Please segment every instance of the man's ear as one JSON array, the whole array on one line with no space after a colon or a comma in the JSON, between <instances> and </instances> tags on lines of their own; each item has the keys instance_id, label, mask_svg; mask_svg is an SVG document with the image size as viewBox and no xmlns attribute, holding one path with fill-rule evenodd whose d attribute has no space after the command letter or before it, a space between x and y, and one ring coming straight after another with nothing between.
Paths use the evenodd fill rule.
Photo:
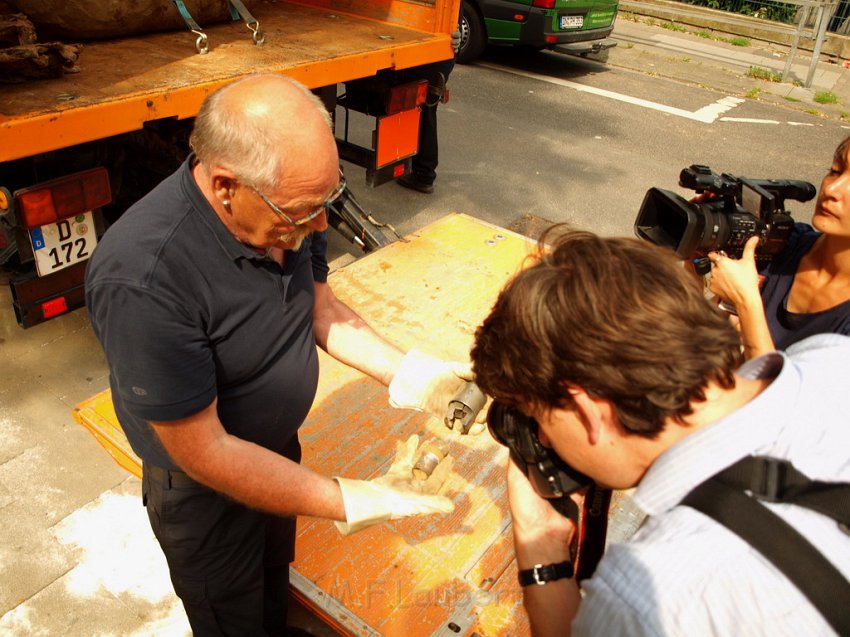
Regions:
<instances>
[{"instance_id":1,"label":"man's ear","mask_svg":"<svg viewBox=\"0 0 850 637\"><path fill-rule=\"evenodd\" d=\"M232 171L220 166L214 166L209 172L211 186L214 194L219 201L228 202L233 198L238 181L237 177Z\"/></svg>"},{"instance_id":2,"label":"man's ear","mask_svg":"<svg viewBox=\"0 0 850 637\"><path fill-rule=\"evenodd\" d=\"M575 386L568 386L567 390L577 407L578 413L587 431L589 443L595 445L600 441L603 429L609 422L612 416L612 410L609 401L605 400L592 398L583 388Z\"/></svg>"}]
</instances>

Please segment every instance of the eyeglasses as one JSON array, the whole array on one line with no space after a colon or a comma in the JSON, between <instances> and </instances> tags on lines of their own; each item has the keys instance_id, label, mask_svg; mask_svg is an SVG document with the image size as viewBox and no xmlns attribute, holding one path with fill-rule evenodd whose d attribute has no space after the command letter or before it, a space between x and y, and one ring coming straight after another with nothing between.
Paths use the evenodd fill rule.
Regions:
<instances>
[{"instance_id":1,"label":"eyeglasses","mask_svg":"<svg viewBox=\"0 0 850 637\"><path fill-rule=\"evenodd\" d=\"M272 201L267 196L254 186L249 186L267 205L287 223L293 226L298 226L303 225L311 221L324 212L342 195L346 187L346 181L342 171L340 168L340 180L338 185L328 198L317 208L301 218L294 219Z\"/></svg>"}]
</instances>

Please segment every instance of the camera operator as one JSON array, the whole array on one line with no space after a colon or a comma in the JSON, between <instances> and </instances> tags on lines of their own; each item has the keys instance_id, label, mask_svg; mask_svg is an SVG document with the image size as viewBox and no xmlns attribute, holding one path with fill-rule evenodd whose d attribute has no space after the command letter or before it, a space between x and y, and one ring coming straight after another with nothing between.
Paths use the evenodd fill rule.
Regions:
<instances>
[{"instance_id":1,"label":"camera operator","mask_svg":"<svg viewBox=\"0 0 850 637\"><path fill-rule=\"evenodd\" d=\"M710 291L734 305L740 321L739 326L747 357L753 357L778 349L783 349L813 334L828 332L850 334L850 167L848 161L850 137L840 143L835 151L831 167L821 184L811 225L800 223L796 224L785 248L759 273L754 256L758 241L755 237L750 239L740 260L731 259L721 252L708 253L712 263ZM765 280L760 290L760 273Z\"/></svg>"},{"instance_id":2,"label":"camera operator","mask_svg":"<svg viewBox=\"0 0 850 637\"><path fill-rule=\"evenodd\" d=\"M472 356L476 381L485 393L536 420L539 442L600 485L616 489L636 488L632 499L649 517L629 542L610 545L581 593L569 563L574 526L535 491L525 474L511 461L507 478L519 577L533 583L524 586L524 602L534 637L549 635L815 635L834 634L824 616L768 559L722 525L681 501L717 472L751 455L788 460L810 480L849 482L850 406L842 397L850 359L850 338L825 334L797 344L789 353L773 352L743 365L738 334L672 252L637 239L605 238L555 227L543 235L536 259L505 286L489 316L477 330ZM755 504L777 514L809 540L846 580L850 575L850 537L830 518L794 505Z\"/></svg>"}]
</instances>

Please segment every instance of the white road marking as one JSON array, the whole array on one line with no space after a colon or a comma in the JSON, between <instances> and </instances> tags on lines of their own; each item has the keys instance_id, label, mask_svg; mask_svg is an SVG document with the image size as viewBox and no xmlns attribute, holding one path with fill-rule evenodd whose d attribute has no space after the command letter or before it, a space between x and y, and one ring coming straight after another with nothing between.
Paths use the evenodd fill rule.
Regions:
<instances>
[{"instance_id":1,"label":"white road marking","mask_svg":"<svg viewBox=\"0 0 850 637\"><path fill-rule=\"evenodd\" d=\"M705 123L712 123L716 121L756 123L779 124L780 122L772 120L721 117L722 114L734 108L747 100L729 96L693 112L638 98L553 77L494 64L478 62L478 66L509 73L566 87L582 92L596 95L688 119Z\"/></svg>"},{"instance_id":2,"label":"white road marking","mask_svg":"<svg viewBox=\"0 0 850 637\"><path fill-rule=\"evenodd\" d=\"M720 120L731 122L751 123L766 124L770 124L777 125L781 123L780 121L774 120L759 119L749 118L742 118L724 117Z\"/></svg>"}]
</instances>

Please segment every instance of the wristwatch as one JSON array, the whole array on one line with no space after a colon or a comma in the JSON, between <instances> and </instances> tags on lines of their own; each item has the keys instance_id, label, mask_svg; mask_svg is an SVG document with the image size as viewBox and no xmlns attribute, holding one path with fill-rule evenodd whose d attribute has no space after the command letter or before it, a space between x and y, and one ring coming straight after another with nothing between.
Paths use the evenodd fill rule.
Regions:
<instances>
[{"instance_id":1,"label":"wristwatch","mask_svg":"<svg viewBox=\"0 0 850 637\"><path fill-rule=\"evenodd\" d=\"M546 565L538 564L531 569L521 570L517 573L520 586L525 587L533 584L540 585L544 585L549 582L574 576L574 569L572 563L568 561Z\"/></svg>"}]
</instances>

